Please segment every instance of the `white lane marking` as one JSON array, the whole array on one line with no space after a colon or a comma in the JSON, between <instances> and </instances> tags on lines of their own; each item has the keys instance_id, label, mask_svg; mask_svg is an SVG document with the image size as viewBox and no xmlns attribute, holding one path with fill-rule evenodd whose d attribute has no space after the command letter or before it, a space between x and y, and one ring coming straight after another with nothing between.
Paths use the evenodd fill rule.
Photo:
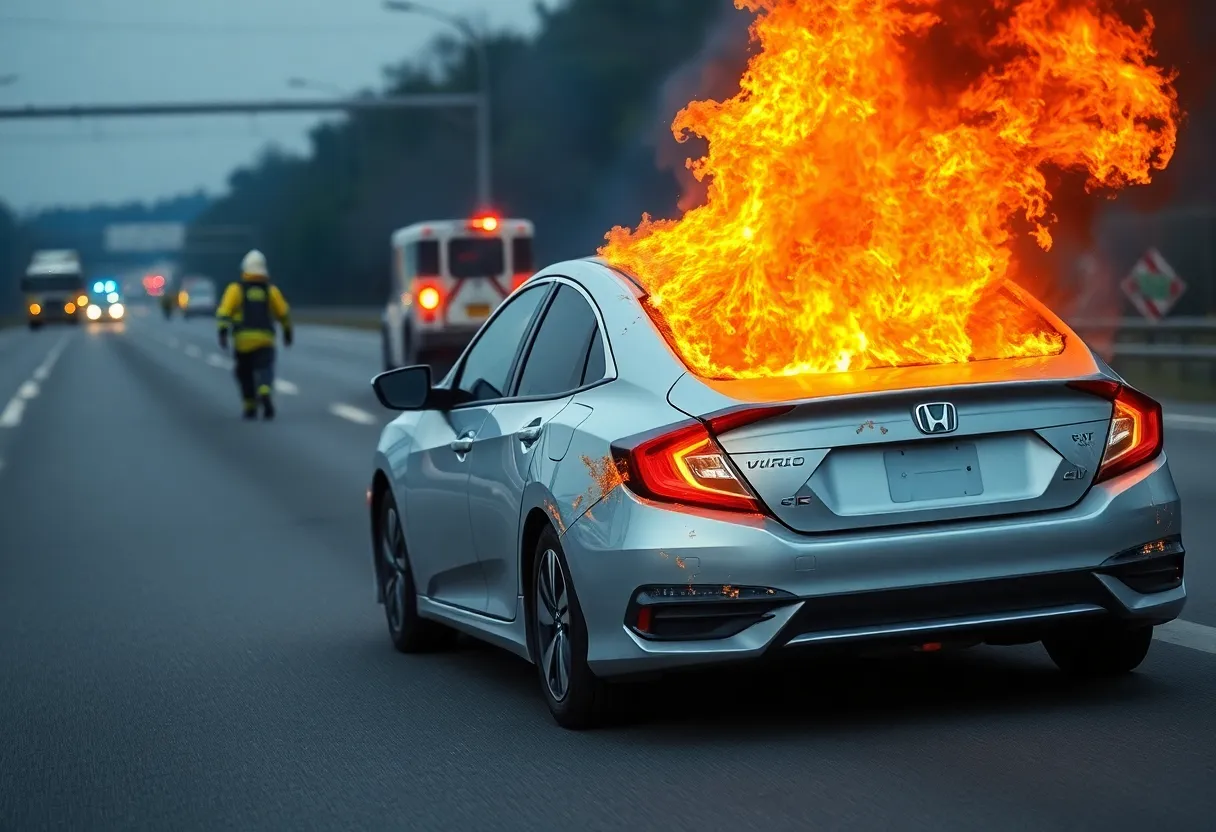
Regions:
<instances>
[{"instance_id":1,"label":"white lane marking","mask_svg":"<svg viewBox=\"0 0 1216 832\"><path fill-rule=\"evenodd\" d=\"M8 403L4 410L0 414L0 428L14 428L19 426L25 409L25 400L15 395Z\"/></svg>"},{"instance_id":2,"label":"white lane marking","mask_svg":"<svg viewBox=\"0 0 1216 832\"><path fill-rule=\"evenodd\" d=\"M225 369L230 369L232 365L229 359L221 355L215 354L209 354L206 360L209 365Z\"/></svg>"},{"instance_id":3,"label":"white lane marking","mask_svg":"<svg viewBox=\"0 0 1216 832\"><path fill-rule=\"evenodd\" d=\"M35 381L41 382L46 380L49 376L51 371L57 362L60 356L66 347L68 336L64 336L50 351L42 363L34 371L32 376Z\"/></svg>"},{"instance_id":4,"label":"white lane marking","mask_svg":"<svg viewBox=\"0 0 1216 832\"><path fill-rule=\"evenodd\" d=\"M1216 417L1203 416L1184 414L1166 414L1164 418L1165 422L1181 428L1206 432L1216 432Z\"/></svg>"},{"instance_id":5,"label":"white lane marking","mask_svg":"<svg viewBox=\"0 0 1216 832\"><path fill-rule=\"evenodd\" d=\"M361 424L374 424L376 420L375 417L363 410L352 406L340 403L335 403L330 406L330 412L334 415L349 421Z\"/></svg>"},{"instance_id":6,"label":"white lane marking","mask_svg":"<svg viewBox=\"0 0 1216 832\"><path fill-rule=\"evenodd\" d=\"M294 383L281 379L277 379L274 384L276 391L288 395L299 395L299 389Z\"/></svg>"},{"instance_id":7,"label":"white lane marking","mask_svg":"<svg viewBox=\"0 0 1216 832\"><path fill-rule=\"evenodd\" d=\"M197 346L190 344L185 347L185 354L194 358L198 358L202 356L202 352Z\"/></svg>"},{"instance_id":8,"label":"white lane marking","mask_svg":"<svg viewBox=\"0 0 1216 832\"><path fill-rule=\"evenodd\" d=\"M1164 642L1216 655L1216 628L1178 619L1154 628L1154 638Z\"/></svg>"},{"instance_id":9,"label":"white lane marking","mask_svg":"<svg viewBox=\"0 0 1216 832\"><path fill-rule=\"evenodd\" d=\"M0 414L0 428L15 428L19 426L23 417L27 401L38 396L40 392L39 381L45 381L66 347L69 336L63 336L51 349L42 363L33 371L33 380L28 380L21 385Z\"/></svg>"}]
</instances>

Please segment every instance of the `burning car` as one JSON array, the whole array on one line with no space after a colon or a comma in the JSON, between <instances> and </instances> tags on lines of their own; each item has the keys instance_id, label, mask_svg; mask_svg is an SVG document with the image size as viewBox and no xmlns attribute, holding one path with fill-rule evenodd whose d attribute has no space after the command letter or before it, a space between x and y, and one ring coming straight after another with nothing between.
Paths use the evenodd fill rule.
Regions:
<instances>
[{"instance_id":1,"label":"burning car","mask_svg":"<svg viewBox=\"0 0 1216 832\"><path fill-rule=\"evenodd\" d=\"M598 257L557 264L533 276L496 310L447 376L436 383L423 365L386 372L372 382L383 405L404 412L382 432L369 493L377 585L395 647L406 652L438 647L460 629L534 661L544 697L559 724L576 729L594 724L618 679L833 649L929 649L1042 642L1062 670L1091 675L1129 673L1146 658L1155 626L1176 618L1185 603L1180 503L1165 457L1161 406L1127 384L1020 281L1009 249L1016 218L1044 246L1050 245L1048 169L1084 170L1094 190L1146 182L1173 152L1178 112L1169 74L1151 65L1150 26L1135 28L1095 3L1011 0L983 40L964 33L989 66L951 90L916 82L909 44L950 23L951 3L835 0L738 0L758 14L752 33L760 45L735 99L692 104L675 123L707 139L709 150L691 169L709 183L706 201L676 219L611 231Z\"/></svg>"}]
</instances>

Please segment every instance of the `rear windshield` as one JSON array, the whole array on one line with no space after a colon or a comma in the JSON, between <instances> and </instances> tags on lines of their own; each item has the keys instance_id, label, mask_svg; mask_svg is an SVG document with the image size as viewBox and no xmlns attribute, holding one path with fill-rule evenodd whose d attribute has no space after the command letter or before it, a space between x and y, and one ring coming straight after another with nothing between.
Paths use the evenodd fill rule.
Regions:
<instances>
[{"instance_id":1,"label":"rear windshield","mask_svg":"<svg viewBox=\"0 0 1216 832\"><path fill-rule=\"evenodd\" d=\"M448 244L449 270L452 276L458 278L489 277L498 277L505 273L505 240L499 237L479 237L475 238L454 238Z\"/></svg>"},{"instance_id":2,"label":"rear windshield","mask_svg":"<svg viewBox=\"0 0 1216 832\"><path fill-rule=\"evenodd\" d=\"M983 295L974 308L966 327L973 340L973 351L967 363L1000 359L1008 356L1008 343L1025 339L1027 333L1033 333L1054 344L1044 347L1044 355L1057 355L1063 351L1064 341L1062 334L1035 310L1029 306L1012 291L1002 286L992 288ZM642 303L656 326L678 356L682 354L664 313L647 300ZM925 363L911 360L880 366L889 367L902 367L923 366ZM712 376L718 381L752 376L745 373L739 376Z\"/></svg>"},{"instance_id":3,"label":"rear windshield","mask_svg":"<svg viewBox=\"0 0 1216 832\"><path fill-rule=\"evenodd\" d=\"M46 276L28 276L22 279L21 284L22 291L27 293L48 292L68 292L83 289L85 280L79 275L48 275Z\"/></svg>"},{"instance_id":4,"label":"rear windshield","mask_svg":"<svg viewBox=\"0 0 1216 832\"><path fill-rule=\"evenodd\" d=\"M512 240L512 267L514 274L532 274L535 269L533 256L532 241L531 237L517 237Z\"/></svg>"}]
</instances>

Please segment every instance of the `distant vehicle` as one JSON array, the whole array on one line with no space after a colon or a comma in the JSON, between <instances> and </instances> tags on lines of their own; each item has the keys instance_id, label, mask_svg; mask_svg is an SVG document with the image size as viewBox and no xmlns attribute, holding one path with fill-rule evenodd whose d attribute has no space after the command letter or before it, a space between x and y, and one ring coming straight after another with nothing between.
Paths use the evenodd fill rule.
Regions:
<instances>
[{"instance_id":1,"label":"distant vehicle","mask_svg":"<svg viewBox=\"0 0 1216 832\"><path fill-rule=\"evenodd\" d=\"M1003 298L1011 314L1032 312L1063 337L1063 353L1041 361L977 360L961 375L957 365L903 366L893 390L888 369L799 378L709 379L696 376L664 335L669 329L641 283L597 259L560 263L529 279L488 321L445 378L435 383L429 367L406 367L378 375L372 383L382 405L404 412L383 429L370 475L375 573L393 644L404 653L439 647L461 630L534 661L542 694L560 725L579 729L595 722L615 680L688 668L845 650L919 651L1041 642L1062 672L1095 678L1129 673L1147 657L1155 626L1177 618L1186 600L1180 499L1164 451L1161 405L1128 385L1053 313L1012 286Z\"/></svg>"},{"instance_id":2,"label":"distant vehicle","mask_svg":"<svg viewBox=\"0 0 1216 832\"><path fill-rule=\"evenodd\" d=\"M44 323L59 322L79 324L89 301L85 279L78 254L72 250L44 250L35 252L21 282L21 290L25 297L28 324L31 329L39 329Z\"/></svg>"},{"instance_id":3,"label":"distant vehicle","mask_svg":"<svg viewBox=\"0 0 1216 832\"><path fill-rule=\"evenodd\" d=\"M85 310L86 317L89 321L100 322L117 322L125 319L126 307L122 300L119 283L114 278L97 279L90 285L89 304Z\"/></svg>"},{"instance_id":4,"label":"distant vehicle","mask_svg":"<svg viewBox=\"0 0 1216 832\"><path fill-rule=\"evenodd\" d=\"M177 304L183 317L187 319L198 316L214 316L218 303L217 289L215 283L211 279L203 277L187 277L182 279L177 296Z\"/></svg>"},{"instance_id":5,"label":"distant vehicle","mask_svg":"<svg viewBox=\"0 0 1216 832\"><path fill-rule=\"evenodd\" d=\"M458 355L490 315L533 271L533 224L527 220L481 216L466 220L441 220L418 223L398 230L392 236L393 266L391 294L382 317L381 335L384 370L416 364L428 364L447 355Z\"/></svg>"}]
</instances>

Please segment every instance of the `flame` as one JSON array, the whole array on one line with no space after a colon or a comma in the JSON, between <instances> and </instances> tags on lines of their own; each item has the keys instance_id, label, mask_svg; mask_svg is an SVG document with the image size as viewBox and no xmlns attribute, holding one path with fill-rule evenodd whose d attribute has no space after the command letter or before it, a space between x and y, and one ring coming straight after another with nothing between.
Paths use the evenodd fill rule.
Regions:
<instances>
[{"instance_id":1,"label":"flame","mask_svg":"<svg viewBox=\"0 0 1216 832\"><path fill-rule=\"evenodd\" d=\"M1074 170L1087 174L1089 190L1146 183L1173 158L1180 116L1172 74L1152 65L1152 17L1137 30L1106 8L1114 0L994 0L982 14L1004 17L994 34L979 40L945 20L977 13L976 0L734 0L738 8L759 13L750 32L760 46L742 79L740 94L724 102L693 102L677 116L672 129L679 141L693 133L708 140L707 156L687 164L698 180L710 182L705 203L673 221L644 218L635 232L617 226L599 251L610 263L636 275L648 288L647 309L692 370L707 377L762 377L1057 354L1063 337L1010 293L1014 221L1026 221L1040 246L1051 247L1049 172ZM970 48L986 67L958 91L920 77L914 51L942 33Z\"/></svg>"}]
</instances>

